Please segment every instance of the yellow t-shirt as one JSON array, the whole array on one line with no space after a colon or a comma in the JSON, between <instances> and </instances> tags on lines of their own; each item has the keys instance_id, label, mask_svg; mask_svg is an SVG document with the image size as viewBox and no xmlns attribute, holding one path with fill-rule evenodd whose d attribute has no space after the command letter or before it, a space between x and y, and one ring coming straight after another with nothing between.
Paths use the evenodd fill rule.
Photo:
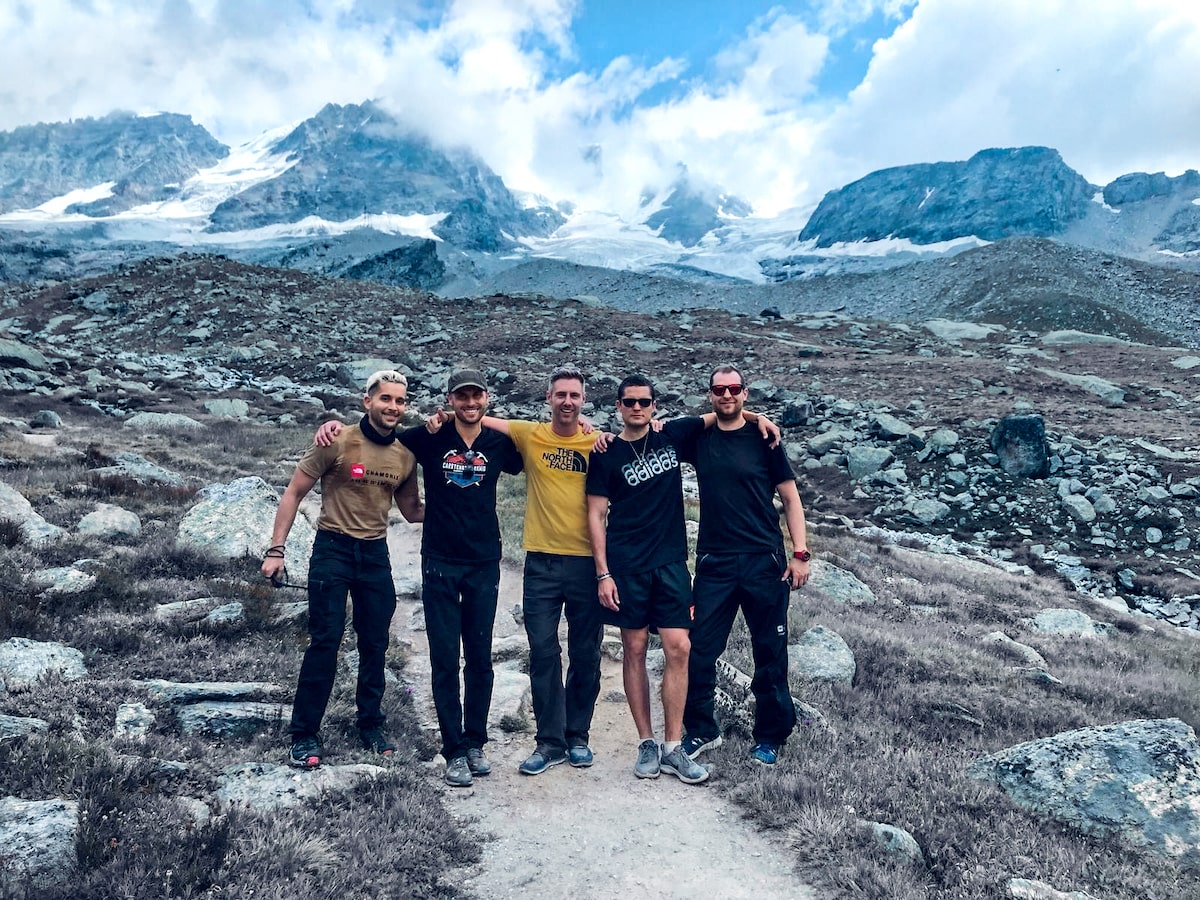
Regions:
<instances>
[{"instance_id":1,"label":"yellow t-shirt","mask_svg":"<svg viewBox=\"0 0 1200 900\"><path fill-rule=\"evenodd\" d=\"M415 457L397 441L381 446L366 438L359 425L355 424L342 430L330 447L311 446L297 463L300 470L322 482L322 501L317 528L362 539L376 539L385 537L393 497L409 479L415 478Z\"/></svg>"},{"instance_id":2,"label":"yellow t-shirt","mask_svg":"<svg viewBox=\"0 0 1200 900\"><path fill-rule=\"evenodd\" d=\"M585 484L589 454L595 437L581 432L571 437L558 436L548 423L510 421L509 434L523 458L527 481L527 501L524 528L524 548L528 551L590 557L592 552L588 536Z\"/></svg>"}]
</instances>

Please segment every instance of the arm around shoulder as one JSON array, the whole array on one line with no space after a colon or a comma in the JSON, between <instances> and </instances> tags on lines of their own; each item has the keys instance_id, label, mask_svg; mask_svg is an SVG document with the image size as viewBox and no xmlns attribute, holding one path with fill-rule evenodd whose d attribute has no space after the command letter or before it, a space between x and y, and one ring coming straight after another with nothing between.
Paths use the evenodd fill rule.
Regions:
<instances>
[{"instance_id":1,"label":"arm around shoulder","mask_svg":"<svg viewBox=\"0 0 1200 900\"><path fill-rule=\"evenodd\" d=\"M419 523L424 521L425 506L419 492L415 467L413 472L396 490L394 494L396 504L403 517L410 523Z\"/></svg>"}]
</instances>

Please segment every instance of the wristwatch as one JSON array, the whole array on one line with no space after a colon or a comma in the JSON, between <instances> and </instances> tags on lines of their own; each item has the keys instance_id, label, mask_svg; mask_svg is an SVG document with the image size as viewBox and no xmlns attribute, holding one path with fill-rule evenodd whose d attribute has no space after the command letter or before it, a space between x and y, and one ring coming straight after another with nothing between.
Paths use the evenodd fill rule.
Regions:
<instances>
[{"instance_id":1,"label":"wristwatch","mask_svg":"<svg viewBox=\"0 0 1200 900\"><path fill-rule=\"evenodd\" d=\"M793 555L794 559L804 562L809 562L812 558L811 552L807 549L794 551Z\"/></svg>"}]
</instances>

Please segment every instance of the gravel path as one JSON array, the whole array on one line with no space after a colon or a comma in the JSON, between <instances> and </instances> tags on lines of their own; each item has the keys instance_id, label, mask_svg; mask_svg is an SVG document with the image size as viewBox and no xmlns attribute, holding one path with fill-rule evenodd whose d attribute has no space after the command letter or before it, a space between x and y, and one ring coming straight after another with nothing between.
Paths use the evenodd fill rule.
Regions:
<instances>
[{"instance_id":1,"label":"gravel path","mask_svg":"<svg viewBox=\"0 0 1200 900\"><path fill-rule=\"evenodd\" d=\"M502 898L533 896L595 898L668 897L764 897L815 898L819 895L793 873L784 835L759 830L710 785L686 785L667 774L653 780L638 779L632 774L637 738L622 691L620 664L606 658L603 662L601 692L593 720L591 743L596 762L590 769L575 769L565 764L534 777L520 775L516 767L534 747L532 734L509 735L492 724L488 752L494 771L468 789L446 787L441 781L444 763L439 755L428 768L443 790L448 810L483 840L483 862L461 875L460 887L479 897ZM393 626L415 649L413 689L426 714L426 724L436 730L424 660L424 632L410 627L420 603L402 600ZM516 640L520 631L507 611L520 604L521 572L508 566L503 570L496 631L497 641ZM404 524L391 529L390 542L394 561L410 559L418 552L419 530ZM655 701L656 729L661 738L661 711ZM493 720L505 712L493 702Z\"/></svg>"}]
</instances>

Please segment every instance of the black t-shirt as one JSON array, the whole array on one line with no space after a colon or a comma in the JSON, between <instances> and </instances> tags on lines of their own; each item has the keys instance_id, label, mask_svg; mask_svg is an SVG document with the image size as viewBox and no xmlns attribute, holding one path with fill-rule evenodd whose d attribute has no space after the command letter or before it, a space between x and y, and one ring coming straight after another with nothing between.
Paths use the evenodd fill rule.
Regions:
<instances>
[{"instance_id":1,"label":"black t-shirt","mask_svg":"<svg viewBox=\"0 0 1200 900\"><path fill-rule=\"evenodd\" d=\"M687 559L679 448L703 428L703 420L697 417L686 417L666 422L661 432L648 431L646 436L633 442L615 439L605 453L591 453L586 484L587 494L608 497L609 507L606 534L607 560L610 571L617 573L653 568Z\"/></svg>"},{"instance_id":2,"label":"black t-shirt","mask_svg":"<svg viewBox=\"0 0 1200 900\"><path fill-rule=\"evenodd\" d=\"M778 513L773 502L776 486L795 477L781 445L772 450L755 425L747 423L737 430L725 431L715 427L705 430L681 448L681 459L695 465L700 495L700 525L696 553L773 552L781 550L783 544Z\"/></svg>"},{"instance_id":3,"label":"black t-shirt","mask_svg":"<svg viewBox=\"0 0 1200 900\"><path fill-rule=\"evenodd\" d=\"M422 468L426 507L421 550L423 556L450 562L471 564L499 559L501 555L500 533L496 513L496 485L502 471L517 475L523 468L523 461L509 437L495 430L484 428L469 448L452 422L431 434L421 425L399 433L398 440L413 453Z\"/></svg>"}]
</instances>

